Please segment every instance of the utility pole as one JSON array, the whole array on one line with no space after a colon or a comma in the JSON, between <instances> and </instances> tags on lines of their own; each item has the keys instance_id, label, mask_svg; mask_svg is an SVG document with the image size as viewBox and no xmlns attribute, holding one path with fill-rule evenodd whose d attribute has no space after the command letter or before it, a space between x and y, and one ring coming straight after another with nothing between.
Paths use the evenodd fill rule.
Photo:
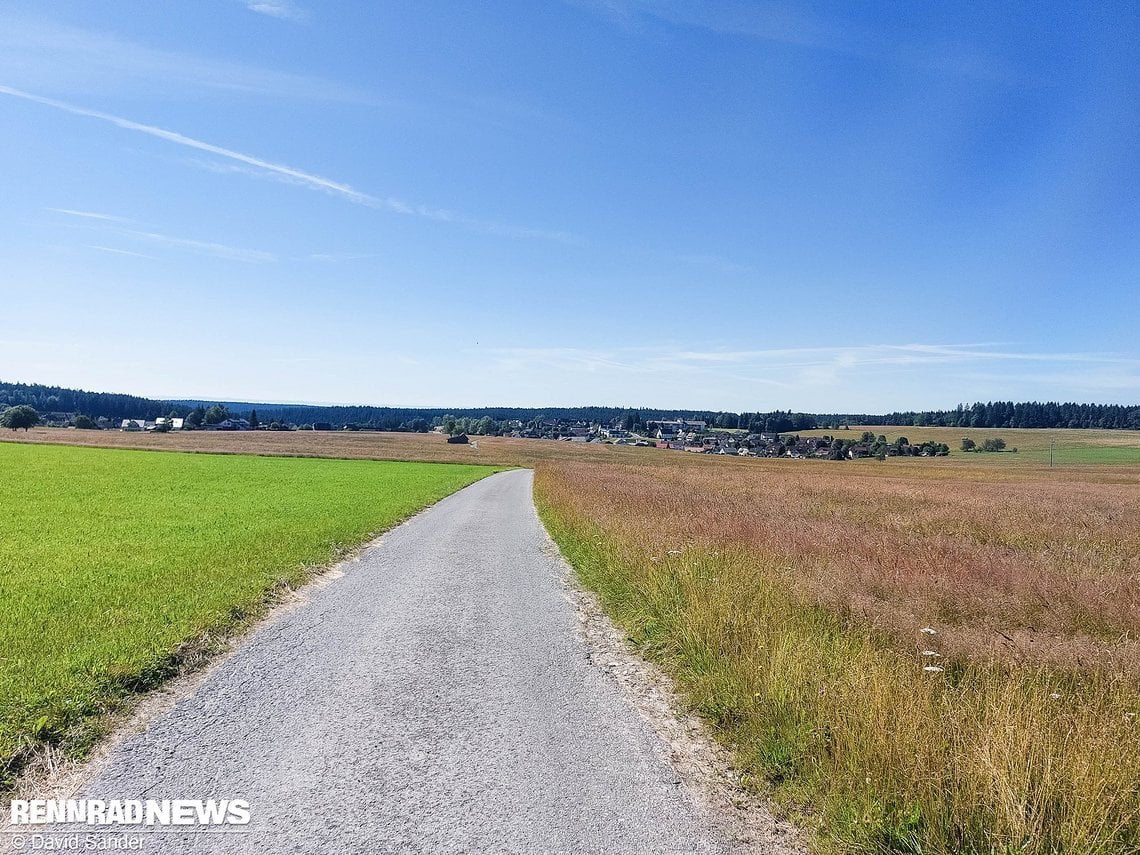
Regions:
<instances>
[{"instance_id":1,"label":"utility pole","mask_svg":"<svg viewBox=\"0 0 1140 855\"><path fill-rule=\"evenodd\" d=\"M1050 445L1049 468L1053 468L1053 456L1055 440L1055 437L1051 437Z\"/></svg>"}]
</instances>

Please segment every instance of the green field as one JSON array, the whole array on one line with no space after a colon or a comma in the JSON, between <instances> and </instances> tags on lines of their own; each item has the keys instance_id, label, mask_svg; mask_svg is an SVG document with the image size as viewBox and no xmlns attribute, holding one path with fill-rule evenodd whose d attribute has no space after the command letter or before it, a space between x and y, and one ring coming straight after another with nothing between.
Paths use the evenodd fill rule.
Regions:
<instances>
[{"instance_id":1,"label":"green field","mask_svg":"<svg viewBox=\"0 0 1140 855\"><path fill-rule=\"evenodd\" d=\"M847 430L822 429L800 432L801 436L831 436L846 440L857 439L865 429L878 436L883 434L890 443L901 437L907 437L913 444L929 441L945 443L951 448L950 461L985 464L1049 466L1051 450L1053 467L1110 465L1121 466L1140 465L1140 432L1116 430L935 427L881 426L854 426ZM971 438L980 446L986 439L1003 438L1008 448L1000 453L963 452L959 448L963 437Z\"/></svg>"},{"instance_id":2,"label":"green field","mask_svg":"<svg viewBox=\"0 0 1140 855\"><path fill-rule=\"evenodd\" d=\"M5 496L0 523L0 788L19 764L23 750L46 741L81 749L99 730L99 717L132 691L154 685L180 668L189 649L201 649L265 609L274 589L300 581L343 551L497 469L468 465L168 453L0 443L0 478Z\"/></svg>"}]
</instances>

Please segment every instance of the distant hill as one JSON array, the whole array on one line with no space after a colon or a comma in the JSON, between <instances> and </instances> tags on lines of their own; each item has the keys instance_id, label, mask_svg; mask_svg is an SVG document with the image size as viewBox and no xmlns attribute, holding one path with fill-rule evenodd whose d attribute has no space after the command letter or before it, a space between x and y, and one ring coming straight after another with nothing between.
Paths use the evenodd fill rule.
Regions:
<instances>
[{"instance_id":1,"label":"distant hill","mask_svg":"<svg viewBox=\"0 0 1140 855\"><path fill-rule=\"evenodd\" d=\"M460 418L531 422L536 419L609 423L619 420L649 421L684 418L702 420L711 426L759 431L787 432L846 425L920 426L1022 428L1072 428L1140 430L1140 405L1092 404L1045 402L996 402L960 404L952 410L904 411L882 414L807 414L788 411L746 412L610 407L596 406L535 408L515 407L451 408L408 408L373 406L321 406L296 404L153 399L125 394L84 391L51 386L0 381L0 409L27 403L41 413L79 414L116 421L128 418L149 419L171 415L185 416L196 407L208 408L219 403L236 416L246 416L255 409L261 422L276 421L294 425L326 423L339 428L345 425L378 430L417 430L452 415Z\"/></svg>"}]
</instances>

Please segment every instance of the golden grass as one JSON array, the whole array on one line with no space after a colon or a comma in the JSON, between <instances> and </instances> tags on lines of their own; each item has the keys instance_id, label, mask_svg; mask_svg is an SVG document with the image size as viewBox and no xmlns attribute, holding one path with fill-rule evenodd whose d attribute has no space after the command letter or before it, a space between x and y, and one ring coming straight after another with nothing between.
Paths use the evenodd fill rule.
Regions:
<instances>
[{"instance_id":1,"label":"golden grass","mask_svg":"<svg viewBox=\"0 0 1140 855\"><path fill-rule=\"evenodd\" d=\"M575 567L637 642L669 667L696 706L734 748L757 786L771 786L788 811L816 829L822 848L857 852L1140 852L1140 690L1136 634L1140 626L1140 476L1121 471L1035 472L927 460L848 465L787 461L683 461L676 455L645 465L551 462L538 470L536 492L543 518Z\"/></svg>"}]
</instances>

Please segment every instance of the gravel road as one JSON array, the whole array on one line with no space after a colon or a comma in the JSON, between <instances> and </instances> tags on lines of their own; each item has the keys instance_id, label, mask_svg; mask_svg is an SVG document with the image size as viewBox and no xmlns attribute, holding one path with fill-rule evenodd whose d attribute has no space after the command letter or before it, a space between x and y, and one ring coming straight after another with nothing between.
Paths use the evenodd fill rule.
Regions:
<instances>
[{"instance_id":1,"label":"gravel road","mask_svg":"<svg viewBox=\"0 0 1140 855\"><path fill-rule=\"evenodd\" d=\"M78 796L111 799L245 799L250 805L250 825L227 831L158 830L143 835L142 852L383 853L717 853L735 851L688 800L657 739L602 670L591 663L561 581L564 574L532 506L530 471L511 471L492 476L448 498L394 530L342 567L344 576L310 589L303 603L267 621L188 696L112 749Z\"/></svg>"}]
</instances>

